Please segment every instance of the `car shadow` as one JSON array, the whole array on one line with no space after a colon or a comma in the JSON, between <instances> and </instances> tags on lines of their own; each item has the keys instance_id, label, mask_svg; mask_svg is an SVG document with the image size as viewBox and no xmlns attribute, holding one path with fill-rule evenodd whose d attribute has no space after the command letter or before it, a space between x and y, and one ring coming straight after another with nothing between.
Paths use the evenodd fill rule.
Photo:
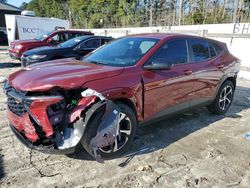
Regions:
<instances>
[{"instance_id":1,"label":"car shadow","mask_svg":"<svg viewBox=\"0 0 250 188\"><path fill-rule=\"evenodd\" d=\"M0 151L0 180L4 178L5 176L5 172L3 160L3 155L1 153L1 148Z\"/></svg>"},{"instance_id":2,"label":"car shadow","mask_svg":"<svg viewBox=\"0 0 250 188\"><path fill-rule=\"evenodd\" d=\"M166 148L171 144L187 136L192 133L204 128L208 126L227 117L236 119L241 117L240 112L249 108L250 108L250 88L242 87L238 86L235 95L234 100L232 105L228 111L225 115L215 115L210 113L205 107L201 108L193 109L184 113L168 118L162 120L155 123L140 126L137 130L137 134L135 138L134 142L129 151L121 157L125 157L125 161L118 166L125 167L131 160L134 156L149 153ZM83 160L94 160L84 151L80 151L75 153L67 156L74 159Z\"/></svg>"},{"instance_id":3,"label":"car shadow","mask_svg":"<svg viewBox=\"0 0 250 188\"><path fill-rule=\"evenodd\" d=\"M0 62L0 69L12 68L21 67L21 63L15 62Z\"/></svg>"}]
</instances>

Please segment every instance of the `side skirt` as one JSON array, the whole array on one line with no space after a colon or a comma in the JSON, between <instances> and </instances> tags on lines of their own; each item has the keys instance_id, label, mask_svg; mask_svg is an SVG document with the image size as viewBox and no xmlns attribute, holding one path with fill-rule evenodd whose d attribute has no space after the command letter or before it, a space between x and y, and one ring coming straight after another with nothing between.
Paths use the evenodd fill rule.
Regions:
<instances>
[{"instance_id":1,"label":"side skirt","mask_svg":"<svg viewBox=\"0 0 250 188\"><path fill-rule=\"evenodd\" d=\"M196 99L191 101L192 106L190 106L190 101L183 103L180 104L166 109L154 115L152 118L144 120L145 121L139 122L139 125L148 125L165 119L188 111L192 111L194 109L202 107L207 106L213 102L213 100L211 99Z\"/></svg>"}]
</instances>

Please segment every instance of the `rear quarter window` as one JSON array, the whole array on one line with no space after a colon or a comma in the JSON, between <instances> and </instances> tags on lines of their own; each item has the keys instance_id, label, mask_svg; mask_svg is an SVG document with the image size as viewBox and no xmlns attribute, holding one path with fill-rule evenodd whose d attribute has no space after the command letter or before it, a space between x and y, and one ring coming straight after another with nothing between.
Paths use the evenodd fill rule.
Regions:
<instances>
[{"instance_id":1,"label":"rear quarter window","mask_svg":"<svg viewBox=\"0 0 250 188\"><path fill-rule=\"evenodd\" d=\"M86 41L81 44L81 48L85 48L94 49L98 48L100 45L100 38L93 38L95 39L90 39Z\"/></svg>"},{"instance_id":2,"label":"rear quarter window","mask_svg":"<svg viewBox=\"0 0 250 188\"><path fill-rule=\"evenodd\" d=\"M193 57L193 61L196 62L202 61L206 60L210 58L209 50L209 46L207 41L205 40L199 39L195 40L197 39L190 39L192 40L187 40L189 41L189 45L192 52Z\"/></svg>"},{"instance_id":3,"label":"rear quarter window","mask_svg":"<svg viewBox=\"0 0 250 188\"><path fill-rule=\"evenodd\" d=\"M111 41L113 39L109 38L101 38L101 45L103 45Z\"/></svg>"},{"instance_id":4,"label":"rear quarter window","mask_svg":"<svg viewBox=\"0 0 250 188\"><path fill-rule=\"evenodd\" d=\"M218 44L214 43L213 44L213 45L215 49L217 54L220 54L223 50Z\"/></svg>"},{"instance_id":5,"label":"rear quarter window","mask_svg":"<svg viewBox=\"0 0 250 188\"><path fill-rule=\"evenodd\" d=\"M217 55L216 52L216 51L214 47L210 42L209 45L210 57L215 57Z\"/></svg>"},{"instance_id":6,"label":"rear quarter window","mask_svg":"<svg viewBox=\"0 0 250 188\"><path fill-rule=\"evenodd\" d=\"M82 36L82 34L80 33L69 33L69 39Z\"/></svg>"}]
</instances>

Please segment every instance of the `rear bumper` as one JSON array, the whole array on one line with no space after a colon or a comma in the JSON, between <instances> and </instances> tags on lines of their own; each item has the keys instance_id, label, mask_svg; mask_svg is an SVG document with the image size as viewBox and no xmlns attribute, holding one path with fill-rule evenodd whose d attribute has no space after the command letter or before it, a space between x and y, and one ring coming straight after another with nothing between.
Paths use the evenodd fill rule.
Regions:
<instances>
[{"instance_id":1,"label":"rear bumper","mask_svg":"<svg viewBox=\"0 0 250 188\"><path fill-rule=\"evenodd\" d=\"M19 142L20 142L27 147L31 149L33 149L44 153L55 154L69 154L74 152L75 151L75 147L73 147L65 149L61 150L63 149L56 149L53 147L47 147L42 145L38 146L35 145L24 137L14 126L10 124L10 127L12 131L17 138Z\"/></svg>"}]
</instances>

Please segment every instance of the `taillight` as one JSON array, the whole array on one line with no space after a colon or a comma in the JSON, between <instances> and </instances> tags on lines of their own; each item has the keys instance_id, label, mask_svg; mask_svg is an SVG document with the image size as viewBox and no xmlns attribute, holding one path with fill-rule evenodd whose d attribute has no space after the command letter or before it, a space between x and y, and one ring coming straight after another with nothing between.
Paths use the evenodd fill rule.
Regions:
<instances>
[{"instance_id":1,"label":"taillight","mask_svg":"<svg viewBox=\"0 0 250 188\"><path fill-rule=\"evenodd\" d=\"M236 58L236 62L239 63L241 63L241 60L238 58Z\"/></svg>"}]
</instances>

